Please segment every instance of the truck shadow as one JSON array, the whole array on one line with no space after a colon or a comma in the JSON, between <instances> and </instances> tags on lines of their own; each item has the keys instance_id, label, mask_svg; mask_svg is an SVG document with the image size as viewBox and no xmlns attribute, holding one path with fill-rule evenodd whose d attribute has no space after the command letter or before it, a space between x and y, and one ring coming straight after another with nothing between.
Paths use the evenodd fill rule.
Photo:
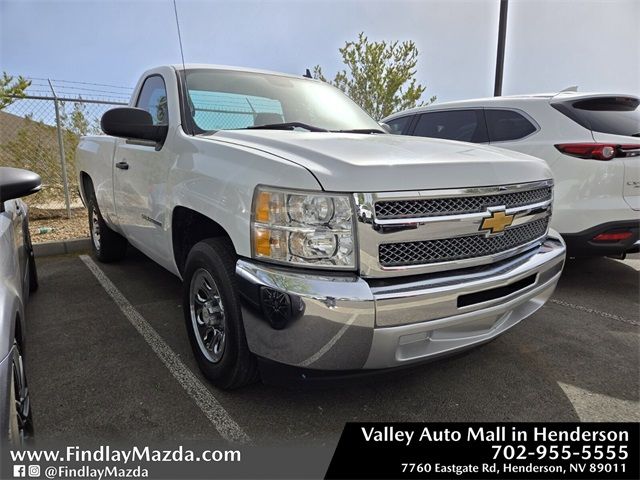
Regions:
<instances>
[{"instance_id":1,"label":"truck shadow","mask_svg":"<svg viewBox=\"0 0 640 480\"><path fill-rule=\"evenodd\" d=\"M624 295L628 299L637 303L639 299L638 295L640 286L640 254L632 254L627 257L626 262L606 257L567 259L562 276L559 283L558 290L574 291L579 290L603 295L607 294ZM613 304L610 298L607 303Z\"/></svg>"}]
</instances>

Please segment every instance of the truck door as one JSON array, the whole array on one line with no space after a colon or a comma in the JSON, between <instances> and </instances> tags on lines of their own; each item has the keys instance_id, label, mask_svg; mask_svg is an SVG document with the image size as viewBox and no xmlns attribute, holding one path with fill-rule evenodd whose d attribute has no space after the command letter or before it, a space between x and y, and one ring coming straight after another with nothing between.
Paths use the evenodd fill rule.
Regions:
<instances>
[{"instance_id":1,"label":"truck door","mask_svg":"<svg viewBox=\"0 0 640 480\"><path fill-rule=\"evenodd\" d=\"M120 225L130 243L157 262L169 269L170 246L167 219L167 195L166 188L169 171L172 161L172 155L167 147L167 142L158 150L154 142L118 139L114 159L114 194L116 211ZM165 83L161 75L153 74L146 79L141 89L135 106L150 112L155 125L168 125L167 93Z\"/></svg>"}]
</instances>

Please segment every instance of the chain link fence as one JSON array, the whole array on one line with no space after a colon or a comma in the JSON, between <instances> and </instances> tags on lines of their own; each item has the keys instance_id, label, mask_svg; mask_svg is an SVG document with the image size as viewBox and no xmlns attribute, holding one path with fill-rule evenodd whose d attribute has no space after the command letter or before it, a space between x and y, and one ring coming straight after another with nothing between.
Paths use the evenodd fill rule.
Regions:
<instances>
[{"instance_id":1,"label":"chain link fence","mask_svg":"<svg viewBox=\"0 0 640 480\"><path fill-rule=\"evenodd\" d=\"M25 96L12 98L12 103L0 111L0 165L31 170L39 174L42 179L42 191L25 199L28 204L41 210L50 212L52 217L59 216L70 217L72 208L81 207L75 161L75 150L82 135L101 134L100 119L103 113L114 106L125 105L124 98L85 99L80 96L57 96L52 86L50 95L35 95L28 92Z\"/></svg>"},{"instance_id":2,"label":"chain link fence","mask_svg":"<svg viewBox=\"0 0 640 480\"><path fill-rule=\"evenodd\" d=\"M71 219L72 210L81 206L75 160L75 152L81 136L86 135L101 134L100 120L105 111L116 106L126 105L132 88L85 82L29 78L30 85L23 96L12 97L9 105L0 110L0 165L27 169L38 173L42 179L42 190L36 195L26 197L25 201L32 207L38 208L41 218L62 216ZM284 122L284 117L279 101L266 98L218 92L197 92L192 94L195 123L204 130L236 128ZM166 97L158 97L158 105L150 111L159 121Z\"/></svg>"}]
</instances>

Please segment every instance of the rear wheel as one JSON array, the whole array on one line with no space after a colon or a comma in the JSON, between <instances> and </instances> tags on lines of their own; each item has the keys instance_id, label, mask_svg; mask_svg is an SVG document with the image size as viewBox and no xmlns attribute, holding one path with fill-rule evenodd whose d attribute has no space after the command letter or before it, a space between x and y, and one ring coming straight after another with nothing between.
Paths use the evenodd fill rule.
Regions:
<instances>
[{"instance_id":1,"label":"rear wheel","mask_svg":"<svg viewBox=\"0 0 640 480\"><path fill-rule=\"evenodd\" d=\"M93 253L98 260L105 263L119 260L125 257L127 246L127 240L119 234L108 227L101 214L94 194L92 191L88 204L89 226Z\"/></svg>"},{"instance_id":2,"label":"rear wheel","mask_svg":"<svg viewBox=\"0 0 640 480\"><path fill-rule=\"evenodd\" d=\"M227 239L215 238L200 242L193 247L188 256L184 270L183 306L186 325L191 346L200 369L213 384L224 389L235 389L255 381L258 377L256 360L249 350L246 340L235 278L235 269L236 257L232 246Z\"/></svg>"}]
</instances>

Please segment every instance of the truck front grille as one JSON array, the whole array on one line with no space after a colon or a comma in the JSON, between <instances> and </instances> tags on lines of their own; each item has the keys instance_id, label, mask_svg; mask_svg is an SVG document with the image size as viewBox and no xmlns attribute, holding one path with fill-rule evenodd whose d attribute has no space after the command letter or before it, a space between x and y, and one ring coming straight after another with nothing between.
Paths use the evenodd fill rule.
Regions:
<instances>
[{"instance_id":1,"label":"truck front grille","mask_svg":"<svg viewBox=\"0 0 640 480\"><path fill-rule=\"evenodd\" d=\"M383 244L379 245L379 262L384 267L391 267L430 264L490 255L506 251L524 245L542 237L547 233L549 218L547 217L508 229L502 235L487 237L482 233L467 236L412 242Z\"/></svg>"},{"instance_id":2,"label":"truck front grille","mask_svg":"<svg viewBox=\"0 0 640 480\"><path fill-rule=\"evenodd\" d=\"M508 209L548 201L552 199L552 187L546 186L538 189L493 195L424 199L378 201L375 205L376 218L381 220L403 218L440 216L482 212L492 206L503 206Z\"/></svg>"}]
</instances>

